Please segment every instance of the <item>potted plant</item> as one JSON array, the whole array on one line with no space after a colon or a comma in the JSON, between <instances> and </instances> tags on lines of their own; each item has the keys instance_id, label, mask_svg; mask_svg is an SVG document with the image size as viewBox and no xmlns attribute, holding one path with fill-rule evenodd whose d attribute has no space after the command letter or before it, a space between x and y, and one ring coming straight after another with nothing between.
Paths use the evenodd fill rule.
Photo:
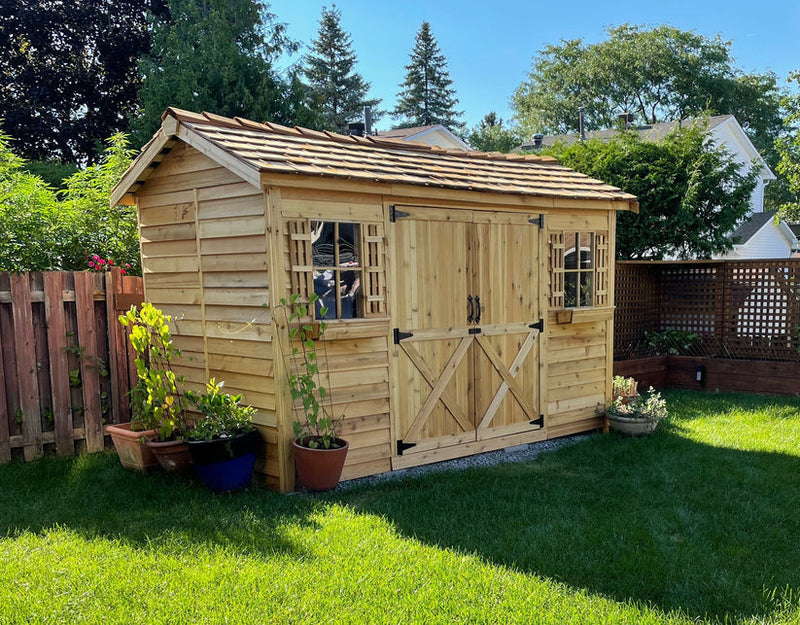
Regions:
<instances>
[{"instance_id":1,"label":"potted plant","mask_svg":"<svg viewBox=\"0 0 800 625\"><path fill-rule=\"evenodd\" d=\"M616 398L612 405L607 410L607 415L610 427L623 434L635 436L643 436L653 432L661 419L667 416L667 409L666 402L657 391L650 387L648 391L642 395L637 395L624 402L622 396Z\"/></svg>"},{"instance_id":2,"label":"potted plant","mask_svg":"<svg viewBox=\"0 0 800 625\"><path fill-rule=\"evenodd\" d=\"M135 306L119 318L120 324L130 328L129 338L136 353L135 361L139 383L147 397L142 401L147 407L155 432L154 437L146 443L164 469L171 472L184 473L190 471L192 466L188 448L182 436L185 425L181 396L178 390L178 384L182 379L175 375L171 367L171 361L181 353L173 346L169 326L171 317L149 303L145 303L140 310Z\"/></svg>"},{"instance_id":3,"label":"potted plant","mask_svg":"<svg viewBox=\"0 0 800 625\"><path fill-rule=\"evenodd\" d=\"M326 388L322 383L316 347L318 340L322 342L327 324L323 320L313 324L309 316L319 298L315 293L310 296L308 304L302 303L298 295L293 294L288 301L284 298L279 302L286 315L291 345L289 369L289 381L294 407L299 417L293 423L295 439L292 444L298 483L310 491L322 491L334 489L339 481L349 447L349 443L339 437L343 416L336 418L332 417L332 403ZM327 313L326 307L320 307L320 317L324 318Z\"/></svg>"},{"instance_id":4,"label":"potted plant","mask_svg":"<svg viewBox=\"0 0 800 625\"><path fill-rule=\"evenodd\" d=\"M156 425L153 417L153 413L147 401L147 392L140 381L129 393L132 418L130 422L107 426L107 432L110 434L123 467L132 470L146 470L158 466L158 461L146 442L154 438Z\"/></svg>"},{"instance_id":5,"label":"potted plant","mask_svg":"<svg viewBox=\"0 0 800 625\"><path fill-rule=\"evenodd\" d=\"M202 394L187 390L184 395L203 414L185 432L192 461L196 471L207 487L213 491L222 492L242 489L249 485L254 469L257 446L261 439L251 420L257 409L240 405L242 395L232 395L222 392L223 382L217 383L213 377L206 385L206 392Z\"/></svg>"},{"instance_id":6,"label":"potted plant","mask_svg":"<svg viewBox=\"0 0 800 625\"><path fill-rule=\"evenodd\" d=\"M612 396L615 401L619 398L621 398L623 403L629 403L634 397L638 397L638 383L634 378L616 375L612 381Z\"/></svg>"}]
</instances>

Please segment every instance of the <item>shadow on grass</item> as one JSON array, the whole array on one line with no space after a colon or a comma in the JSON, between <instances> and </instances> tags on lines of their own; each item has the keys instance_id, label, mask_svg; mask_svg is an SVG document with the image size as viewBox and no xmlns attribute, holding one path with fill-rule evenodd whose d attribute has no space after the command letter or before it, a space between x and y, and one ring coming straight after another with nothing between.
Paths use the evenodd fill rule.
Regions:
<instances>
[{"instance_id":1,"label":"shadow on grass","mask_svg":"<svg viewBox=\"0 0 800 625\"><path fill-rule=\"evenodd\" d=\"M308 525L315 523L311 516L321 503L297 498L287 498L257 486L234 494L213 494L206 490L198 481L168 475L160 471L137 473L123 470L115 453L86 455L73 459L46 458L35 463L4 466L0 472L0 537L28 531L39 533L59 525L86 538L115 538L139 548L155 543L174 544L178 550L190 545L229 548L246 555L268 556L282 553L301 556L300 546L286 538L286 523Z\"/></svg>"},{"instance_id":2,"label":"shadow on grass","mask_svg":"<svg viewBox=\"0 0 800 625\"><path fill-rule=\"evenodd\" d=\"M413 480L389 482L340 494L336 499L358 511L387 517L402 534L439 547L477 554L486 561L549 578L621 601L641 601L664 610L678 610L691 617L734 618L773 613L795 604L800 583L800 458L790 454L745 451L702 444L681 435L679 428L666 424L648 439L625 439L615 435L595 435L586 441L546 454L531 462L451 473L432 474ZM799 421L797 404L787 403L784 413ZM692 402L686 407L690 421L703 413L692 414Z\"/></svg>"}]
</instances>

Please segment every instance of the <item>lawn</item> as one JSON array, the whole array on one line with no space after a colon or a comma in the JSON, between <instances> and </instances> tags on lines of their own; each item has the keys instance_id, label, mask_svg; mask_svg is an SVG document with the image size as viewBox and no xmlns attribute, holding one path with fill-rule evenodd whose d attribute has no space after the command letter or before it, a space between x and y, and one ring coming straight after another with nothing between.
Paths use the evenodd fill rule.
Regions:
<instances>
[{"instance_id":1,"label":"lawn","mask_svg":"<svg viewBox=\"0 0 800 625\"><path fill-rule=\"evenodd\" d=\"M0 466L0 623L448 623L695 623L699 622L800 623L800 401L731 394L708 395L668 392L672 415L651 438L633 439L597 434L529 461L353 487L325 496L281 496L256 487L235 495L211 495L196 484L160 474L141 475L122 471L113 453Z\"/></svg>"}]
</instances>

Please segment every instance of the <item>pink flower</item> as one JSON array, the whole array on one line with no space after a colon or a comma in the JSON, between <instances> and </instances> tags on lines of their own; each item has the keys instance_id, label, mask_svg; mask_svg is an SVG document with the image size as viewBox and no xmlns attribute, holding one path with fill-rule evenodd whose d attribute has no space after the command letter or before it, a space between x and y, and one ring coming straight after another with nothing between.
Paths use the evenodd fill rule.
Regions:
<instances>
[{"instance_id":1,"label":"pink flower","mask_svg":"<svg viewBox=\"0 0 800 625\"><path fill-rule=\"evenodd\" d=\"M113 262L113 260L108 260L108 263L111 267L114 263Z\"/></svg>"},{"instance_id":2,"label":"pink flower","mask_svg":"<svg viewBox=\"0 0 800 625\"><path fill-rule=\"evenodd\" d=\"M127 273L125 269L122 269L121 271L121 275L126 275L126 273Z\"/></svg>"},{"instance_id":3,"label":"pink flower","mask_svg":"<svg viewBox=\"0 0 800 625\"><path fill-rule=\"evenodd\" d=\"M130 268L132 266L128 263L126 263L125 266L126 268Z\"/></svg>"},{"instance_id":4,"label":"pink flower","mask_svg":"<svg viewBox=\"0 0 800 625\"><path fill-rule=\"evenodd\" d=\"M90 268L94 268L95 267L95 263L93 261L89 261L88 265L89 265Z\"/></svg>"}]
</instances>

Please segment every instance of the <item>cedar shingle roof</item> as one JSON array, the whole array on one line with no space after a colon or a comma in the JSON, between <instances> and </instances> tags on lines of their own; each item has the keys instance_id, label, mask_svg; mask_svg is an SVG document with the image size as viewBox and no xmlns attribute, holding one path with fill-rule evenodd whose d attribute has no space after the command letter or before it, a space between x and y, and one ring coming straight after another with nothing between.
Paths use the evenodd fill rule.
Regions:
<instances>
[{"instance_id":1,"label":"cedar shingle roof","mask_svg":"<svg viewBox=\"0 0 800 625\"><path fill-rule=\"evenodd\" d=\"M259 123L240 118L231 119L208 113L199 114L169 107L161 118L166 122L170 116L190 133L179 135L190 143L192 133L209 142L254 172L314 176L383 183L416 185L451 189L566 198L627 201L637 208L635 196L562 166L553 157L454 150L387 138L347 136L295 127L291 128L270 123ZM136 170L136 160L120 184L128 187L122 193L143 182L143 175L130 180L130 173ZM142 151L141 159L148 150L149 144ZM119 197L120 187L111 195Z\"/></svg>"}]
</instances>

